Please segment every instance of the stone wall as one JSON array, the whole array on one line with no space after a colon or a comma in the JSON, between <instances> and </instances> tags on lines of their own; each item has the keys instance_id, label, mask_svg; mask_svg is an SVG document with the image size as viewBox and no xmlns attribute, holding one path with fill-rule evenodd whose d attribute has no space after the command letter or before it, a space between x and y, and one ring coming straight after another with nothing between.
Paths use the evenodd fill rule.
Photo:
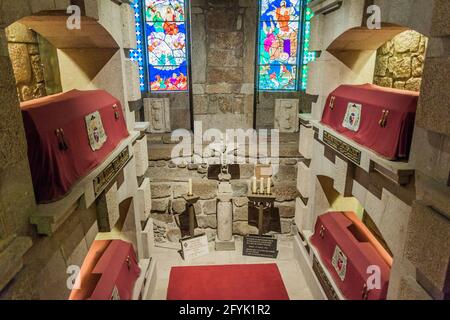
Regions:
<instances>
[{"instance_id":1,"label":"stone wall","mask_svg":"<svg viewBox=\"0 0 450 320\"><path fill-rule=\"evenodd\" d=\"M51 50L51 46L45 40L46 48L46 61L41 60L40 45L41 39L37 33L17 21L5 29L8 43L8 48L16 80L17 91L20 101L27 101L62 91L59 79L59 72L55 49ZM47 82L52 85L47 89ZM53 60L52 57L56 58L56 64Z\"/></svg>"},{"instance_id":2,"label":"stone wall","mask_svg":"<svg viewBox=\"0 0 450 320\"><path fill-rule=\"evenodd\" d=\"M401 33L378 49L375 70L374 83L380 86L413 91L420 91L427 43L427 38L416 31L409 30Z\"/></svg>"},{"instance_id":3,"label":"stone wall","mask_svg":"<svg viewBox=\"0 0 450 320\"><path fill-rule=\"evenodd\" d=\"M203 121L203 127L224 129L229 128L251 128L253 124L254 74L256 21L257 15L257 1L221 0L195 0L191 2L192 22L192 72L194 111L195 120Z\"/></svg>"},{"instance_id":4,"label":"stone wall","mask_svg":"<svg viewBox=\"0 0 450 320\"><path fill-rule=\"evenodd\" d=\"M6 33L8 42L8 47L16 80L17 91L20 101L26 101L45 96L46 93L43 68L41 62L37 37L36 33L20 23L14 23L6 29Z\"/></svg>"},{"instance_id":5,"label":"stone wall","mask_svg":"<svg viewBox=\"0 0 450 320\"><path fill-rule=\"evenodd\" d=\"M152 216L154 223L155 241L157 245L179 248L179 239L186 234L188 227L186 219L186 201L182 198L188 192L188 180L193 178L193 193L201 198L194 207L198 226L194 231L198 234L206 233L210 241L214 241L217 231L217 222L216 209L218 189L218 181L207 178L208 166L186 163L177 166L171 160L156 159L154 154L146 175L151 180L152 206ZM273 189L276 196L276 205L275 223L272 224L269 232L275 234L290 234L295 214L295 200L298 195L296 187L297 167L298 157L282 158L278 173L273 177ZM240 169L240 179L231 180L233 195L233 234L241 236L249 234L258 234L258 229L254 223L249 223L247 194L251 185L251 180L255 173L255 164L241 164Z\"/></svg>"}]
</instances>

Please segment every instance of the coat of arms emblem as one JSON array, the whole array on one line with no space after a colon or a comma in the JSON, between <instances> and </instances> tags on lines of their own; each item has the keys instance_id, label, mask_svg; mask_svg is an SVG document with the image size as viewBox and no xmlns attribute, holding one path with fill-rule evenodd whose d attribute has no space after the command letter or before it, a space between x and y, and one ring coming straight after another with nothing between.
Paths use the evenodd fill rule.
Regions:
<instances>
[{"instance_id":1,"label":"coat of arms emblem","mask_svg":"<svg viewBox=\"0 0 450 320\"><path fill-rule=\"evenodd\" d=\"M352 131L356 132L359 130L361 119L361 112L362 106L361 104L349 103L347 107L347 109L343 122L342 126Z\"/></svg>"},{"instance_id":2,"label":"coat of arms emblem","mask_svg":"<svg viewBox=\"0 0 450 320\"><path fill-rule=\"evenodd\" d=\"M347 263L347 258L345 255L337 245L335 249L332 260L332 264L336 271L340 279L343 281L345 280Z\"/></svg>"},{"instance_id":3,"label":"coat of arms emblem","mask_svg":"<svg viewBox=\"0 0 450 320\"><path fill-rule=\"evenodd\" d=\"M102 122L100 114L97 110L96 112L90 114L85 117L86 124L89 142L91 147L94 152L102 148L103 144L106 142L107 138Z\"/></svg>"}]
</instances>

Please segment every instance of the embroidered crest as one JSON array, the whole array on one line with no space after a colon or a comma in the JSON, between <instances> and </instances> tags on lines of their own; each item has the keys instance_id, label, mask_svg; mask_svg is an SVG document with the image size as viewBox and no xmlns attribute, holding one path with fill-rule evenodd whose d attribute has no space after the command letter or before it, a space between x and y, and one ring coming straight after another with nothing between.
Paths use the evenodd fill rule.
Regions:
<instances>
[{"instance_id":1,"label":"embroidered crest","mask_svg":"<svg viewBox=\"0 0 450 320\"><path fill-rule=\"evenodd\" d=\"M361 104L349 103L347 107L347 109L342 126L352 131L356 132L359 130L361 118L361 112L362 106Z\"/></svg>"},{"instance_id":2,"label":"embroidered crest","mask_svg":"<svg viewBox=\"0 0 450 320\"><path fill-rule=\"evenodd\" d=\"M85 118L88 136L90 145L93 151L96 151L102 148L103 144L106 142L107 138L102 122L101 117L99 112L97 111L86 116Z\"/></svg>"},{"instance_id":3,"label":"embroidered crest","mask_svg":"<svg viewBox=\"0 0 450 320\"><path fill-rule=\"evenodd\" d=\"M346 272L347 261L347 257L345 255L337 245L335 249L332 260L332 264L336 271L340 279L343 281L345 280Z\"/></svg>"}]
</instances>

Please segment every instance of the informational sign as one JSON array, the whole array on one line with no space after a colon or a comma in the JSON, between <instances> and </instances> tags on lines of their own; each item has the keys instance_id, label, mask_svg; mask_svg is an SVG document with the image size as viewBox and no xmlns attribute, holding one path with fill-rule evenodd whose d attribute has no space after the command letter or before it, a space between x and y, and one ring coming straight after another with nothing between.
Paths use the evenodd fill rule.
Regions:
<instances>
[{"instance_id":1,"label":"informational sign","mask_svg":"<svg viewBox=\"0 0 450 320\"><path fill-rule=\"evenodd\" d=\"M277 239L271 236L248 235L244 237L243 248L243 255L248 256L262 257L269 258L277 258L278 254L277 245Z\"/></svg>"},{"instance_id":2,"label":"informational sign","mask_svg":"<svg viewBox=\"0 0 450 320\"><path fill-rule=\"evenodd\" d=\"M209 254L209 246L208 239L206 235L197 236L181 240L180 241L181 243L183 259L185 260L189 260Z\"/></svg>"}]
</instances>

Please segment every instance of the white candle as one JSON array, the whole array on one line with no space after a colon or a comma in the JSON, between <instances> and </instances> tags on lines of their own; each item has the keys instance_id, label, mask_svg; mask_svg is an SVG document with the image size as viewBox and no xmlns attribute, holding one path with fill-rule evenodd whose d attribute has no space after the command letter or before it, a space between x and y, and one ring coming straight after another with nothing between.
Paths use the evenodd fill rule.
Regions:
<instances>
[{"instance_id":1,"label":"white candle","mask_svg":"<svg viewBox=\"0 0 450 320\"><path fill-rule=\"evenodd\" d=\"M193 179L189 179L188 186L188 196L192 196L193 195L192 180Z\"/></svg>"},{"instance_id":2,"label":"white candle","mask_svg":"<svg viewBox=\"0 0 450 320\"><path fill-rule=\"evenodd\" d=\"M257 192L257 181L256 177L253 177L252 192L254 194L258 193Z\"/></svg>"},{"instance_id":3,"label":"white candle","mask_svg":"<svg viewBox=\"0 0 450 320\"><path fill-rule=\"evenodd\" d=\"M261 178L260 181L260 194L264 194L264 178Z\"/></svg>"},{"instance_id":4,"label":"white candle","mask_svg":"<svg viewBox=\"0 0 450 320\"><path fill-rule=\"evenodd\" d=\"M267 194L270 195L271 193L271 180L270 176L267 180Z\"/></svg>"}]
</instances>

